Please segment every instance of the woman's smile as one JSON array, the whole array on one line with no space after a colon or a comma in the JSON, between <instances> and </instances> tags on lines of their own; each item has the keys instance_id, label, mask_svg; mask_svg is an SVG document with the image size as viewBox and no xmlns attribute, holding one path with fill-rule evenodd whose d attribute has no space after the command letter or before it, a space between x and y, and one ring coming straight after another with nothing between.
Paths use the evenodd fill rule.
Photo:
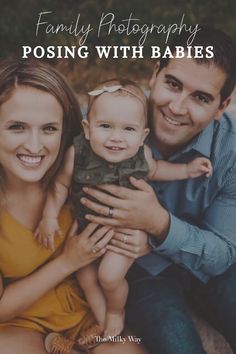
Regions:
<instances>
[{"instance_id":1,"label":"woman's smile","mask_svg":"<svg viewBox=\"0 0 236 354\"><path fill-rule=\"evenodd\" d=\"M0 114L0 163L4 169L6 178L16 183L20 182L39 182L56 160L60 148L62 127L63 114L61 106L53 95L49 93L35 88L24 86L18 86L7 101L1 105Z\"/></svg>"},{"instance_id":2,"label":"woman's smile","mask_svg":"<svg viewBox=\"0 0 236 354\"><path fill-rule=\"evenodd\" d=\"M41 163L44 157L43 155L37 155L39 156L32 155L20 154L16 154L17 157L23 165L30 167L38 167Z\"/></svg>"}]
</instances>

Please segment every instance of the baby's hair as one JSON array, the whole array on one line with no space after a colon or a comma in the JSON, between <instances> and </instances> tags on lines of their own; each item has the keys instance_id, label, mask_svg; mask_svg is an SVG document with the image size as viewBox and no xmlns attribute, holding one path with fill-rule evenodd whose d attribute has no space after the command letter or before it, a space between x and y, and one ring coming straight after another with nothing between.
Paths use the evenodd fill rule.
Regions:
<instances>
[{"instance_id":1,"label":"baby's hair","mask_svg":"<svg viewBox=\"0 0 236 354\"><path fill-rule=\"evenodd\" d=\"M112 78L114 79L107 80L102 82L91 91L89 92L88 113L87 115L89 119L89 116L90 112L93 105L97 98L101 96L102 94L107 93L114 95L125 96L126 96L137 99L143 106L145 118L147 121L147 113L148 101L142 89L133 81L128 79L122 78ZM114 90L109 90L109 88L114 88Z\"/></svg>"}]
</instances>

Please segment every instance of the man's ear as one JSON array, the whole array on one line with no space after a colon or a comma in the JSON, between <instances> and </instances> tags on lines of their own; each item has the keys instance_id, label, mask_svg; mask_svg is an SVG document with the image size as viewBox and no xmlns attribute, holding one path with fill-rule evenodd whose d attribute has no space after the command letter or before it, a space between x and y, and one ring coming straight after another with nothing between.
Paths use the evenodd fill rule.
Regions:
<instances>
[{"instance_id":1,"label":"man's ear","mask_svg":"<svg viewBox=\"0 0 236 354\"><path fill-rule=\"evenodd\" d=\"M220 118L227 108L231 101L231 96L230 96L226 98L220 105L216 114L215 118L214 118L215 120L219 120Z\"/></svg>"},{"instance_id":2,"label":"man's ear","mask_svg":"<svg viewBox=\"0 0 236 354\"><path fill-rule=\"evenodd\" d=\"M85 136L86 139L89 140L89 123L87 119L83 119L82 121L82 125L84 130Z\"/></svg>"},{"instance_id":3,"label":"man's ear","mask_svg":"<svg viewBox=\"0 0 236 354\"><path fill-rule=\"evenodd\" d=\"M159 61L155 64L154 68L151 78L149 82L149 87L152 88L154 84L160 68L160 63Z\"/></svg>"}]
</instances>

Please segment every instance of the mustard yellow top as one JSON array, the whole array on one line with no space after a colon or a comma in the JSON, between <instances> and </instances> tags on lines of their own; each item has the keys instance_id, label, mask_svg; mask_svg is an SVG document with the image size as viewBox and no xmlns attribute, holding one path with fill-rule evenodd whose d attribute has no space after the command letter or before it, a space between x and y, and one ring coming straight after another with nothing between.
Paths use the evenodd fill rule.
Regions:
<instances>
[{"instance_id":1,"label":"mustard yellow top","mask_svg":"<svg viewBox=\"0 0 236 354\"><path fill-rule=\"evenodd\" d=\"M61 332L59 331L68 331L70 337L75 337L81 328L93 322L93 318L86 302L81 297L80 290L75 279L71 276L43 296L19 316L7 322L0 325L0 329L4 326L18 326L37 330L42 333L46 333L49 331ZM59 217L59 223L63 234L62 238L56 237L55 244L56 251L54 252L41 246L34 240L32 231L28 229L16 220L6 211L1 211L0 216L0 271L3 277L4 286L10 282L30 274L32 272L58 255L61 250L68 231L72 223L72 218L68 208L64 208Z\"/></svg>"}]
</instances>

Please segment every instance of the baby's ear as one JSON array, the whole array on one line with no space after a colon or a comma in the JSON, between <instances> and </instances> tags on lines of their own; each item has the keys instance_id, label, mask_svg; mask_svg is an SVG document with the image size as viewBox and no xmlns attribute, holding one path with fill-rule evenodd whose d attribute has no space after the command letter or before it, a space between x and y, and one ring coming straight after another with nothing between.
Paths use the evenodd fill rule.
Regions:
<instances>
[{"instance_id":1,"label":"baby's ear","mask_svg":"<svg viewBox=\"0 0 236 354\"><path fill-rule=\"evenodd\" d=\"M85 137L88 141L89 139L89 123L87 119L83 119L82 122L83 127L85 135Z\"/></svg>"},{"instance_id":2,"label":"baby's ear","mask_svg":"<svg viewBox=\"0 0 236 354\"><path fill-rule=\"evenodd\" d=\"M145 128L143 132L142 140L141 147L143 145L146 138L150 131L150 129L149 128Z\"/></svg>"}]
</instances>

